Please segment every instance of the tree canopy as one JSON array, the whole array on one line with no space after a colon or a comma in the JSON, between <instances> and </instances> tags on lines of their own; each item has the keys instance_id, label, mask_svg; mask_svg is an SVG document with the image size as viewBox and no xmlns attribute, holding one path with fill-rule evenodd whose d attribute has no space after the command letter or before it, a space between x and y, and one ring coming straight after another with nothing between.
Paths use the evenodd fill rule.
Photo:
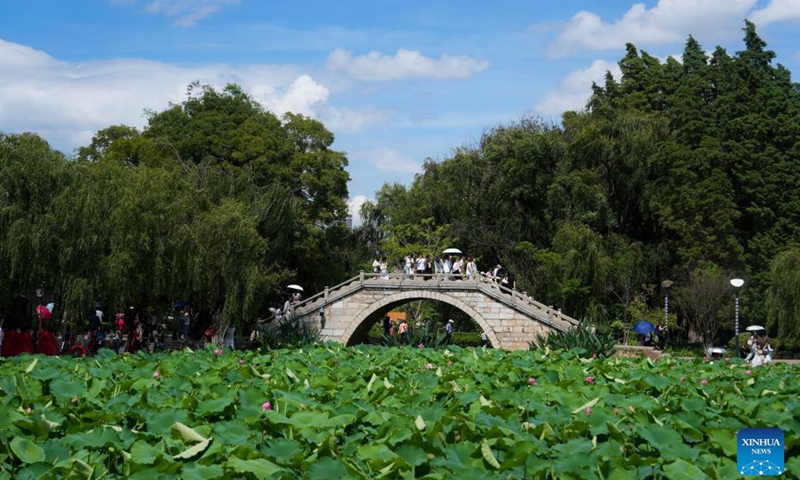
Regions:
<instances>
[{"instance_id":1,"label":"tree canopy","mask_svg":"<svg viewBox=\"0 0 800 480\"><path fill-rule=\"evenodd\" d=\"M349 239L342 225L345 218L348 174L346 154L331 149L335 137L319 122L301 115L287 114L281 119L263 108L233 84L220 91L196 83L189 86L186 100L161 112L151 112L143 132L128 126L111 126L97 133L89 145L79 149L73 160L55 151L34 134L0 136L0 270L0 298L6 307L15 295L29 295L40 288L55 298L59 309L72 321L82 321L98 299L114 307L167 308L175 301L187 302L220 323L243 322L264 314L268 305L280 305L284 284L301 282L313 290L350 272Z\"/></svg>"},{"instance_id":2,"label":"tree canopy","mask_svg":"<svg viewBox=\"0 0 800 480\"><path fill-rule=\"evenodd\" d=\"M795 309L790 291L795 285L782 272L791 267L800 232L800 88L759 37L752 22L744 26L744 49L732 56L719 47L709 57L694 37L687 40L681 62L671 57L663 62L630 44L619 64L623 75L617 80L608 72L604 84L595 86L585 110L566 112L559 126L528 118L486 131L476 145L458 148L452 156L436 163L428 162L409 188L385 190L362 213L384 233L375 235L375 247L395 256L406 252L396 249L396 234L426 223L449 225L459 248L478 259L484 270L498 262L516 273L518 287L576 317L589 317L603 329L618 321L628 325L644 316L656 321L663 318L660 283L672 279L684 331L693 330L707 342L726 342L732 332L732 289L715 291L714 301L700 308L693 285L724 285L724 279L739 276L747 279L742 301L744 322L762 323L768 315L781 325L780 335L787 340L798 336L787 331L785 316Z\"/></svg>"}]
</instances>

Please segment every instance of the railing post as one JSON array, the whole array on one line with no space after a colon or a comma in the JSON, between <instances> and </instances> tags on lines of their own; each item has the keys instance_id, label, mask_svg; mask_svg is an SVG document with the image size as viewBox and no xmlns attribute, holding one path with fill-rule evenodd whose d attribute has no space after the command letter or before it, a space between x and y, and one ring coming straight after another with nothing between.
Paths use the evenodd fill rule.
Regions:
<instances>
[{"instance_id":1,"label":"railing post","mask_svg":"<svg viewBox=\"0 0 800 480\"><path fill-rule=\"evenodd\" d=\"M329 297L329 286L325 286L324 289L324 293L323 297L326 303Z\"/></svg>"},{"instance_id":2,"label":"railing post","mask_svg":"<svg viewBox=\"0 0 800 480\"><path fill-rule=\"evenodd\" d=\"M362 269L359 273L359 285L363 286L364 280L365 275L363 270Z\"/></svg>"},{"instance_id":3,"label":"railing post","mask_svg":"<svg viewBox=\"0 0 800 480\"><path fill-rule=\"evenodd\" d=\"M517 293L515 288L516 287L512 288L512 305L516 305L516 299Z\"/></svg>"}]
</instances>

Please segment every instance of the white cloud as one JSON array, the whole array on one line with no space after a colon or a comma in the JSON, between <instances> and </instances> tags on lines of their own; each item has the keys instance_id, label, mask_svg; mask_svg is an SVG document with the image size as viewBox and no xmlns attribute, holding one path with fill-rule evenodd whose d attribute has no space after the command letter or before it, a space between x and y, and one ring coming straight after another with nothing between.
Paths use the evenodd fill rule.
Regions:
<instances>
[{"instance_id":1,"label":"white cloud","mask_svg":"<svg viewBox=\"0 0 800 480\"><path fill-rule=\"evenodd\" d=\"M367 107L356 109L326 105L324 109L320 112L320 118L331 131L346 133L356 133L373 126L384 125L389 122L389 114L381 109L371 107Z\"/></svg>"},{"instance_id":2,"label":"white cloud","mask_svg":"<svg viewBox=\"0 0 800 480\"><path fill-rule=\"evenodd\" d=\"M648 9L644 3L634 4L621 19L613 23L607 23L596 14L588 11L580 11L572 17L548 51L554 56L564 56L584 49L593 50L619 49L629 41L639 47L651 45L660 45L685 41L690 33L698 37L702 35L709 36L709 40L734 38L741 33L742 21L756 4L758 0L659 0L656 5ZM776 3L781 0L772 0Z\"/></svg>"},{"instance_id":3,"label":"white cloud","mask_svg":"<svg viewBox=\"0 0 800 480\"><path fill-rule=\"evenodd\" d=\"M422 164L407 156L393 149L386 147L382 147L364 151L357 151L349 154L349 157L360 162L365 162L382 171L391 172L409 173L414 174L422 172Z\"/></svg>"},{"instance_id":4,"label":"white cloud","mask_svg":"<svg viewBox=\"0 0 800 480\"><path fill-rule=\"evenodd\" d=\"M399 49L395 55L387 55L374 51L368 53L364 55L353 57L351 52L339 49L330 52L325 66L334 71L342 72L355 79L366 81L388 81L413 77L421 77L441 79L448 78L466 78L487 69L489 65L488 61L475 59L465 56L442 55L439 59L424 56L418 51Z\"/></svg>"},{"instance_id":5,"label":"white cloud","mask_svg":"<svg viewBox=\"0 0 800 480\"><path fill-rule=\"evenodd\" d=\"M369 200L366 196L360 195L355 196L355 197L348 199L347 203L349 212L353 219L352 223L354 227L360 226L362 223L362 219L360 214L360 210L363 204Z\"/></svg>"},{"instance_id":6,"label":"white cloud","mask_svg":"<svg viewBox=\"0 0 800 480\"><path fill-rule=\"evenodd\" d=\"M288 110L322 120L330 130L337 132L326 120L331 118L337 126L346 124L348 132L383 121L381 112L368 109L362 111L331 105L329 89L294 67L260 65L233 67L223 64L192 66L179 66L159 62L131 59L106 60L75 63L58 60L44 52L0 39L0 85L0 124L5 132L35 131L52 143L54 147L68 151L89 143L94 132L115 124L124 124L141 128L146 122L143 113L146 108L161 112L170 102L179 103L185 99L187 85L196 80L219 88L229 83L236 83L272 112L281 115Z\"/></svg>"},{"instance_id":7,"label":"white cloud","mask_svg":"<svg viewBox=\"0 0 800 480\"><path fill-rule=\"evenodd\" d=\"M145 0L145 12L156 14L162 14L171 17L175 17L175 25L186 27L194 26L198 21L206 18L225 7L232 5L238 5L241 0ZM137 0L112 0L112 3L123 5L130 5L138 3Z\"/></svg>"},{"instance_id":8,"label":"white cloud","mask_svg":"<svg viewBox=\"0 0 800 480\"><path fill-rule=\"evenodd\" d=\"M621 71L616 63L603 60L595 60L590 67L570 73L561 82L558 90L546 94L543 98L534 108L535 113L547 117L559 116L569 110L583 110L591 94L591 86L593 81L599 85L604 85L606 72L610 71L617 81L621 76Z\"/></svg>"},{"instance_id":9,"label":"white cloud","mask_svg":"<svg viewBox=\"0 0 800 480\"><path fill-rule=\"evenodd\" d=\"M800 21L800 0L771 0L769 4L764 9L755 10L750 16L750 20L759 26L765 26L769 24L781 21Z\"/></svg>"}]
</instances>

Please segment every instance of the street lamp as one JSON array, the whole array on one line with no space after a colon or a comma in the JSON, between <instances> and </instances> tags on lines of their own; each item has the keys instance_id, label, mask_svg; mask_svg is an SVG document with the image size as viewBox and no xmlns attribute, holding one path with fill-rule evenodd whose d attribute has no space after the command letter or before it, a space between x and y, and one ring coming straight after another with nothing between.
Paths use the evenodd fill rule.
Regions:
<instances>
[{"instance_id":1,"label":"street lamp","mask_svg":"<svg viewBox=\"0 0 800 480\"><path fill-rule=\"evenodd\" d=\"M673 284L674 282L670 280L665 280L660 284L664 289L664 297L665 321L664 325L667 326L668 324L668 300L669 302L668 290Z\"/></svg>"},{"instance_id":2,"label":"street lamp","mask_svg":"<svg viewBox=\"0 0 800 480\"><path fill-rule=\"evenodd\" d=\"M730 279L730 284L736 289L735 308L735 350L737 356L741 356L741 352L739 348L739 290L745 283L743 279L738 278Z\"/></svg>"}]
</instances>

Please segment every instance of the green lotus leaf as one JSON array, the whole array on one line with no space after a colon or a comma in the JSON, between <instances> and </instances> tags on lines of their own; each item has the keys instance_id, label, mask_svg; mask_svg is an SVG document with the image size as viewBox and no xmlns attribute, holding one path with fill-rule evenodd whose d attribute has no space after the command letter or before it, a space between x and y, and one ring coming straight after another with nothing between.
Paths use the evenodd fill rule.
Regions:
<instances>
[{"instance_id":1,"label":"green lotus leaf","mask_svg":"<svg viewBox=\"0 0 800 480\"><path fill-rule=\"evenodd\" d=\"M46 456L44 449L26 438L21 437L17 437L10 441L10 446L13 453L18 458L24 463L31 464L44 461Z\"/></svg>"},{"instance_id":2,"label":"green lotus leaf","mask_svg":"<svg viewBox=\"0 0 800 480\"><path fill-rule=\"evenodd\" d=\"M164 453L162 449L160 451L143 440L139 440L132 445L130 450L131 460L135 463L143 465L153 465L158 457Z\"/></svg>"},{"instance_id":3,"label":"green lotus leaf","mask_svg":"<svg viewBox=\"0 0 800 480\"><path fill-rule=\"evenodd\" d=\"M678 459L673 462L663 466L663 468L668 477L669 478L678 480L682 479L691 480L699 480L709 478L701 469L682 459Z\"/></svg>"},{"instance_id":4,"label":"green lotus leaf","mask_svg":"<svg viewBox=\"0 0 800 480\"><path fill-rule=\"evenodd\" d=\"M52 395L62 404L67 402L73 398L85 395L87 392L87 388L84 382L71 377L63 377L63 376L51 381L49 388Z\"/></svg>"},{"instance_id":5,"label":"green lotus leaf","mask_svg":"<svg viewBox=\"0 0 800 480\"><path fill-rule=\"evenodd\" d=\"M706 432L711 446L716 448L713 450L721 451L724 455L734 457L737 451L736 431L718 429L714 429Z\"/></svg>"},{"instance_id":6,"label":"green lotus leaf","mask_svg":"<svg viewBox=\"0 0 800 480\"><path fill-rule=\"evenodd\" d=\"M398 456L408 465L414 467L427 463L428 459L427 455L423 449L415 445L400 445L395 451Z\"/></svg>"},{"instance_id":7,"label":"green lotus leaf","mask_svg":"<svg viewBox=\"0 0 800 480\"><path fill-rule=\"evenodd\" d=\"M222 479L226 478L224 470L220 465L204 465L197 463L188 464L183 467L181 471L181 478L184 480L207 480Z\"/></svg>"},{"instance_id":8,"label":"green lotus leaf","mask_svg":"<svg viewBox=\"0 0 800 480\"><path fill-rule=\"evenodd\" d=\"M224 412L234 401L233 391L218 398L202 401L199 403L195 412L199 416L205 416L209 414L219 414Z\"/></svg>"},{"instance_id":9,"label":"green lotus leaf","mask_svg":"<svg viewBox=\"0 0 800 480\"><path fill-rule=\"evenodd\" d=\"M327 457L317 460L308 470L308 478L312 480L336 480L352 478L343 462L337 459Z\"/></svg>"},{"instance_id":10,"label":"green lotus leaf","mask_svg":"<svg viewBox=\"0 0 800 480\"><path fill-rule=\"evenodd\" d=\"M291 459L304 453L304 448L299 442L293 439L278 438L268 441L266 446L262 447L261 452L272 457L282 464L287 462L291 464Z\"/></svg>"},{"instance_id":11,"label":"green lotus leaf","mask_svg":"<svg viewBox=\"0 0 800 480\"><path fill-rule=\"evenodd\" d=\"M649 443L652 448L659 452L660 456L666 459L685 459L694 460L699 454L699 450L692 448L684 443L681 435L675 430L667 426L651 425L642 425L637 429L637 433Z\"/></svg>"},{"instance_id":12,"label":"green lotus leaf","mask_svg":"<svg viewBox=\"0 0 800 480\"><path fill-rule=\"evenodd\" d=\"M245 460L235 457L230 457L226 463L226 468L236 473L252 473L257 479L265 479L274 475L275 474L284 472L287 470L266 459L260 458Z\"/></svg>"},{"instance_id":13,"label":"green lotus leaf","mask_svg":"<svg viewBox=\"0 0 800 480\"><path fill-rule=\"evenodd\" d=\"M213 428L214 434L218 441L227 445L245 445L254 443L254 439L258 432L254 431L244 422L240 420L230 420L217 422L213 424Z\"/></svg>"}]
</instances>

